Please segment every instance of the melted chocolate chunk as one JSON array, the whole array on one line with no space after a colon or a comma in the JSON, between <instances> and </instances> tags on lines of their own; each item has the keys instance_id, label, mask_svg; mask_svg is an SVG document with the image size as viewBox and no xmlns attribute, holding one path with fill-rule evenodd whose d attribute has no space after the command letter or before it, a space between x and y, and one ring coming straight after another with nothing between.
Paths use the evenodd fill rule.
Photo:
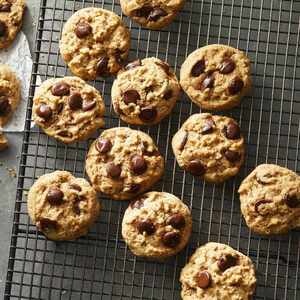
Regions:
<instances>
[{"instance_id":1,"label":"melted chocolate chunk","mask_svg":"<svg viewBox=\"0 0 300 300\"><path fill-rule=\"evenodd\" d=\"M266 199L260 199L262 200L258 200L255 204L255 209L256 213L260 214L261 215L267 215L268 213L263 210L263 207L267 204L269 204L273 202L272 200Z\"/></svg>"},{"instance_id":2,"label":"melted chocolate chunk","mask_svg":"<svg viewBox=\"0 0 300 300\"><path fill-rule=\"evenodd\" d=\"M125 66L125 70L128 70L133 69L137 67L142 65L141 62L141 60L139 59L137 59L129 63Z\"/></svg>"},{"instance_id":3,"label":"melted chocolate chunk","mask_svg":"<svg viewBox=\"0 0 300 300\"><path fill-rule=\"evenodd\" d=\"M239 152L236 151L226 150L224 154L224 155L228 161L232 162L236 162L239 161L241 156L240 156Z\"/></svg>"},{"instance_id":4,"label":"melted chocolate chunk","mask_svg":"<svg viewBox=\"0 0 300 300\"><path fill-rule=\"evenodd\" d=\"M213 120L214 119L206 119L204 124L201 130L201 133L204 134L208 134L212 133L214 128L215 124Z\"/></svg>"},{"instance_id":5,"label":"melted chocolate chunk","mask_svg":"<svg viewBox=\"0 0 300 300\"><path fill-rule=\"evenodd\" d=\"M206 171L206 167L204 166L200 160L196 159L191 161L190 161L188 165L186 166L186 170L192 174L192 175L196 176L200 176L204 175Z\"/></svg>"},{"instance_id":6,"label":"melted chocolate chunk","mask_svg":"<svg viewBox=\"0 0 300 300\"><path fill-rule=\"evenodd\" d=\"M102 153L106 153L110 151L112 147L112 144L110 140L102 138L103 139L98 139L95 145L96 148L98 152L104 154Z\"/></svg>"},{"instance_id":7,"label":"melted chocolate chunk","mask_svg":"<svg viewBox=\"0 0 300 300\"><path fill-rule=\"evenodd\" d=\"M1 21L0 22L0 37L5 37L7 32L7 27L5 23Z\"/></svg>"},{"instance_id":8,"label":"melted chocolate chunk","mask_svg":"<svg viewBox=\"0 0 300 300\"><path fill-rule=\"evenodd\" d=\"M9 3L4 3L0 4L0 12L10 12L11 10L11 5L13 4Z\"/></svg>"},{"instance_id":9,"label":"melted chocolate chunk","mask_svg":"<svg viewBox=\"0 0 300 300\"><path fill-rule=\"evenodd\" d=\"M154 225L152 221L147 219L146 220L142 220L137 223L137 228L140 234L143 234L144 232L148 235L150 235L154 234L155 230L156 230Z\"/></svg>"},{"instance_id":10,"label":"melted chocolate chunk","mask_svg":"<svg viewBox=\"0 0 300 300\"><path fill-rule=\"evenodd\" d=\"M54 96L62 96L69 95L70 93L70 85L64 82L58 82L52 86L51 91Z\"/></svg>"},{"instance_id":11,"label":"melted chocolate chunk","mask_svg":"<svg viewBox=\"0 0 300 300\"><path fill-rule=\"evenodd\" d=\"M167 224L170 225L174 228L179 230L180 229L184 228L186 223L185 220L184 216L181 214L178 213L173 215L168 219Z\"/></svg>"},{"instance_id":12,"label":"melted chocolate chunk","mask_svg":"<svg viewBox=\"0 0 300 300\"><path fill-rule=\"evenodd\" d=\"M128 90L123 93L123 100L127 105L131 103L135 103L136 104L139 99L140 101L140 96L138 92L135 90Z\"/></svg>"},{"instance_id":13,"label":"melted chocolate chunk","mask_svg":"<svg viewBox=\"0 0 300 300\"><path fill-rule=\"evenodd\" d=\"M289 208L296 208L300 207L300 198L296 195L298 194L287 194L284 199L284 200L286 204Z\"/></svg>"},{"instance_id":14,"label":"melted chocolate chunk","mask_svg":"<svg viewBox=\"0 0 300 300\"><path fill-rule=\"evenodd\" d=\"M75 190L79 192L82 191L82 188L80 187L81 186L75 183L72 184L70 184L70 187Z\"/></svg>"},{"instance_id":15,"label":"melted chocolate chunk","mask_svg":"<svg viewBox=\"0 0 300 300\"><path fill-rule=\"evenodd\" d=\"M239 78L237 77L235 78L229 83L228 90L229 95L234 95L240 93L244 86L244 82Z\"/></svg>"},{"instance_id":16,"label":"melted chocolate chunk","mask_svg":"<svg viewBox=\"0 0 300 300\"><path fill-rule=\"evenodd\" d=\"M115 164L112 162L111 162L106 165L106 169L108 176L114 179L118 179L120 177L122 170L120 166Z\"/></svg>"},{"instance_id":17,"label":"melted chocolate chunk","mask_svg":"<svg viewBox=\"0 0 300 300\"><path fill-rule=\"evenodd\" d=\"M139 116L141 120L143 120L145 122L151 122L155 120L153 119L155 119L157 115L157 111L156 108L143 108L141 111Z\"/></svg>"},{"instance_id":18,"label":"melted chocolate chunk","mask_svg":"<svg viewBox=\"0 0 300 300\"><path fill-rule=\"evenodd\" d=\"M179 246L180 240L180 234L176 232L167 232L162 235L162 242L164 245L165 246L171 248L175 248L178 244Z\"/></svg>"},{"instance_id":19,"label":"melted chocolate chunk","mask_svg":"<svg viewBox=\"0 0 300 300\"><path fill-rule=\"evenodd\" d=\"M130 185L128 192L134 194L138 192L140 190L141 186L140 184L136 184L134 183Z\"/></svg>"},{"instance_id":20,"label":"melted chocolate chunk","mask_svg":"<svg viewBox=\"0 0 300 300\"><path fill-rule=\"evenodd\" d=\"M78 110L82 108L83 100L80 93L79 92L75 92L71 94L69 98L69 106L73 111Z\"/></svg>"},{"instance_id":21,"label":"melted chocolate chunk","mask_svg":"<svg viewBox=\"0 0 300 300\"><path fill-rule=\"evenodd\" d=\"M232 59L228 58L224 60L221 65L219 69L219 72L222 74L228 74L232 72L235 68L235 63Z\"/></svg>"},{"instance_id":22,"label":"melted chocolate chunk","mask_svg":"<svg viewBox=\"0 0 300 300\"><path fill-rule=\"evenodd\" d=\"M156 22L157 21L162 17L167 16L168 14L165 10L159 7L153 7L153 8L150 13L148 17L149 20L152 21Z\"/></svg>"},{"instance_id":23,"label":"melted chocolate chunk","mask_svg":"<svg viewBox=\"0 0 300 300\"><path fill-rule=\"evenodd\" d=\"M79 23L78 23L75 29L75 33L78 38L83 38L91 34L92 32L92 28L90 24L86 22L81 22Z\"/></svg>"},{"instance_id":24,"label":"melted chocolate chunk","mask_svg":"<svg viewBox=\"0 0 300 300\"><path fill-rule=\"evenodd\" d=\"M48 191L48 192L46 196L46 200L52 205L60 205L63 201L64 194L63 193L58 187L51 187Z\"/></svg>"},{"instance_id":25,"label":"melted chocolate chunk","mask_svg":"<svg viewBox=\"0 0 300 300\"><path fill-rule=\"evenodd\" d=\"M147 169L147 163L143 156L139 155L134 155L131 159L131 169L136 175L140 175L144 173Z\"/></svg>"},{"instance_id":26,"label":"melted chocolate chunk","mask_svg":"<svg viewBox=\"0 0 300 300\"><path fill-rule=\"evenodd\" d=\"M207 75L206 73L206 77L203 80L201 84L201 90L203 91L208 88L212 88L214 85L214 81L215 79L213 73L209 73Z\"/></svg>"},{"instance_id":27,"label":"melted chocolate chunk","mask_svg":"<svg viewBox=\"0 0 300 300\"><path fill-rule=\"evenodd\" d=\"M205 289L208 288L211 284L211 276L209 272L205 271L202 271L197 274L197 278L196 279L198 287L203 288L201 289Z\"/></svg>"},{"instance_id":28,"label":"melted chocolate chunk","mask_svg":"<svg viewBox=\"0 0 300 300\"><path fill-rule=\"evenodd\" d=\"M47 121L48 120L50 119L52 115L52 111L50 106L47 105L42 103L41 105L37 107L36 112L37 115Z\"/></svg>"},{"instance_id":29,"label":"melted chocolate chunk","mask_svg":"<svg viewBox=\"0 0 300 300\"><path fill-rule=\"evenodd\" d=\"M224 130L225 136L229 139L239 139L240 137L240 127L236 124L237 123L231 122L226 126L225 125Z\"/></svg>"},{"instance_id":30,"label":"melted chocolate chunk","mask_svg":"<svg viewBox=\"0 0 300 300\"><path fill-rule=\"evenodd\" d=\"M58 228L58 223L56 221L46 218L42 218L38 220L36 224L39 230L47 232L52 231L56 231Z\"/></svg>"},{"instance_id":31,"label":"melted chocolate chunk","mask_svg":"<svg viewBox=\"0 0 300 300\"><path fill-rule=\"evenodd\" d=\"M147 19L152 10L152 7L150 6L143 6L142 8L138 9L133 12L133 15L137 17L142 17Z\"/></svg>"},{"instance_id":32,"label":"melted chocolate chunk","mask_svg":"<svg viewBox=\"0 0 300 300\"><path fill-rule=\"evenodd\" d=\"M103 76L107 74L108 72L108 64L109 60L108 57L105 56L100 58L97 64L97 75L99 76Z\"/></svg>"},{"instance_id":33,"label":"melted chocolate chunk","mask_svg":"<svg viewBox=\"0 0 300 300\"><path fill-rule=\"evenodd\" d=\"M218 261L218 268L223 272L228 269L232 267L237 265L237 258L234 256L227 254L228 255L223 255Z\"/></svg>"},{"instance_id":34,"label":"melted chocolate chunk","mask_svg":"<svg viewBox=\"0 0 300 300\"><path fill-rule=\"evenodd\" d=\"M203 59L202 59L196 63L193 67L191 71L191 75L194 77L198 77L200 74L204 73L206 65L206 61Z\"/></svg>"},{"instance_id":35,"label":"melted chocolate chunk","mask_svg":"<svg viewBox=\"0 0 300 300\"><path fill-rule=\"evenodd\" d=\"M0 116L4 116L9 114L11 111L11 106L8 99L4 98L5 99L0 99Z\"/></svg>"},{"instance_id":36,"label":"melted chocolate chunk","mask_svg":"<svg viewBox=\"0 0 300 300\"><path fill-rule=\"evenodd\" d=\"M145 199L146 198L140 197L142 198L139 198L135 200L133 200L130 204L130 205L132 209L134 208L141 209L139 208L143 207Z\"/></svg>"}]
</instances>

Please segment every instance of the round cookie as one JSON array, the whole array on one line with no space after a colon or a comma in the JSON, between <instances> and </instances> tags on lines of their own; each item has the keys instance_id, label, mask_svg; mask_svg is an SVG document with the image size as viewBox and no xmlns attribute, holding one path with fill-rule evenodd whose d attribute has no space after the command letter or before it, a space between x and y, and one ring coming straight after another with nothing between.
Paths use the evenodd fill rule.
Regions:
<instances>
[{"instance_id":1,"label":"round cookie","mask_svg":"<svg viewBox=\"0 0 300 300\"><path fill-rule=\"evenodd\" d=\"M181 68L180 75L180 83L183 89L193 102L203 109L212 110L223 110L230 109L238 105L242 97L247 94L251 87L251 78L250 61L244 52L228 46L215 44L203 47L196 50L189 55L184 62Z\"/></svg>"},{"instance_id":2,"label":"round cookie","mask_svg":"<svg viewBox=\"0 0 300 300\"><path fill-rule=\"evenodd\" d=\"M187 244L191 234L192 226L192 221L191 214L187 206L179 199L175 196L171 194L163 192L149 192L132 202L125 212L122 224L122 235L127 245L135 255L156 259L163 259L176 254L182 250Z\"/></svg>"},{"instance_id":3,"label":"round cookie","mask_svg":"<svg viewBox=\"0 0 300 300\"><path fill-rule=\"evenodd\" d=\"M136 0L120 0L121 7L124 14L131 18L136 22L147 28L152 29L160 29L168 25L176 16L178 12L183 6L185 2L184 0L177 0L173 1L165 0L151 0L153 1L145 0L140 1Z\"/></svg>"},{"instance_id":4,"label":"round cookie","mask_svg":"<svg viewBox=\"0 0 300 300\"><path fill-rule=\"evenodd\" d=\"M239 300L251 300L255 290L256 284L255 270L250 258L226 245L218 243L210 242L198 248L192 256L187 264L181 271L180 280L182 287L181 296L183 300Z\"/></svg>"},{"instance_id":5,"label":"round cookie","mask_svg":"<svg viewBox=\"0 0 300 300\"><path fill-rule=\"evenodd\" d=\"M143 132L123 127L113 128L103 131L99 138L93 142L88 153L86 163L86 171L94 188L98 191L103 193L116 200L124 200L131 199L149 189L159 180L163 173L164 169L164 160L150 136Z\"/></svg>"},{"instance_id":6,"label":"round cookie","mask_svg":"<svg viewBox=\"0 0 300 300\"><path fill-rule=\"evenodd\" d=\"M231 118L223 116L212 115L208 113L196 114L189 117L172 139L172 147L179 166L195 176L199 176L209 182L220 183L236 175L239 171L243 163L245 150L244 141L237 123Z\"/></svg>"},{"instance_id":7,"label":"round cookie","mask_svg":"<svg viewBox=\"0 0 300 300\"><path fill-rule=\"evenodd\" d=\"M122 63L126 60L130 46L130 33L123 23L120 17L110 11L99 8L89 7L78 11L70 17L64 26L60 43L60 52L64 60L72 72L74 74L86 80L93 80L98 76L104 76L117 73L121 67Z\"/></svg>"},{"instance_id":8,"label":"round cookie","mask_svg":"<svg viewBox=\"0 0 300 300\"><path fill-rule=\"evenodd\" d=\"M103 117L105 109L102 97L96 89L77 77L63 77L65 78L50 79L43 82L36 92L33 101L33 121L42 128L46 134L53 137L66 144L86 139L94 133L99 128L104 126L104 121Z\"/></svg>"},{"instance_id":9,"label":"round cookie","mask_svg":"<svg viewBox=\"0 0 300 300\"><path fill-rule=\"evenodd\" d=\"M0 0L0 49L8 48L14 40L22 25L22 20L25 7L25 0Z\"/></svg>"},{"instance_id":10,"label":"round cookie","mask_svg":"<svg viewBox=\"0 0 300 300\"><path fill-rule=\"evenodd\" d=\"M20 101L21 97L21 90L20 83L15 74L9 66L0 63L0 127L4 126L10 119L13 113L16 109Z\"/></svg>"},{"instance_id":11,"label":"round cookie","mask_svg":"<svg viewBox=\"0 0 300 300\"><path fill-rule=\"evenodd\" d=\"M124 121L130 124L141 125L152 125L158 123L165 117L169 115L180 95L181 88L175 74L170 68L168 64L156 58L148 58L141 60L137 60L128 64L125 68L125 72L120 72L114 82L112 88L112 99L114 110L120 117Z\"/></svg>"},{"instance_id":12,"label":"round cookie","mask_svg":"<svg viewBox=\"0 0 300 300\"><path fill-rule=\"evenodd\" d=\"M99 214L100 208L95 191L85 179L81 178L76 178L68 172L64 171L55 171L55 172L43 175L35 182L29 191L27 204L28 208L28 213L32 221L37 227L46 237L52 240L72 240L86 234L89 228L95 221Z\"/></svg>"},{"instance_id":13,"label":"round cookie","mask_svg":"<svg viewBox=\"0 0 300 300\"><path fill-rule=\"evenodd\" d=\"M247 224L254 232L265 235L277 234L281 234L285 233L289 230L295 228L300 227L300 178L297 174L286 168L271 164L262 164L255 168L243 181L238 191L240 195L241 206L241 210Z\"/></svg>"}]
</instances>

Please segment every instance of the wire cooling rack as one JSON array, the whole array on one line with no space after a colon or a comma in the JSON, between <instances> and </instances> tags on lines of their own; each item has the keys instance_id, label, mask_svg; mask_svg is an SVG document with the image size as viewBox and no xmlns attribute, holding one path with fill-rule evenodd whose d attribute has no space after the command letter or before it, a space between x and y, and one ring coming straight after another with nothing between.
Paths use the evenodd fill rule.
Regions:
<instances>
[{"instance_id":1,"label":"wire cooling rack","mask_svg":"<svg viewBox=\"0 0 300 300\"><path fill-rule=\"evenodd\" d=\"M150 128L141 128L155 139L166 159L166 170L163 180L154 188L173 193L181 198L192 208L193 222L193 233L188 247L176 257L164 262L150 262L132 255L121 238L121 219L127 203L102 199L103 208L100 218L87 236L75 241L54 243L45 239L31 223L27 215L26 194L37 177L57 169L65 169L77 176L84 176L84 164L86 152L91 141L65 146L48 137L36 128L31 128L31 107L38 74L44 79L70 74L59 55L58 44L63 24L76 10L88 6L102 7L121 14L119 3L108 1L83 1L41 0L29 102L23 143L5 294L6 299L180 299L180 286L178 280L181 269L196 247L208 241L216 241L228 244L251 257L257 269L258 284L255 299L277 299L300 300L299 264L300 256L300 231L293 231L288 235L269 238L257 236L248 230L241 216L238 197L236 191L241 181L256 165L264 162L277 163L299 172L300 98L300 58L299 54L300 2L289 0L189 0L174 22L168 27L160 31L151 31L143 29L124 18L132 34L130 58L157 56L166 61L178 72L187 54L201 46L214 43L230 44L246 51L252 61L254 84L252 95L244 99L241 107L225 113L239 121L248 145L246 163L238 176L222 185L215 186L195 179L177 167L170 145L170 139L190 114L199 111L184 95L175 108L171 116L158 125ZM112 112L110 97L112 78L92 82L103 93L106 103L106 128L124 124Z\"/></svg>"}]
</instances>

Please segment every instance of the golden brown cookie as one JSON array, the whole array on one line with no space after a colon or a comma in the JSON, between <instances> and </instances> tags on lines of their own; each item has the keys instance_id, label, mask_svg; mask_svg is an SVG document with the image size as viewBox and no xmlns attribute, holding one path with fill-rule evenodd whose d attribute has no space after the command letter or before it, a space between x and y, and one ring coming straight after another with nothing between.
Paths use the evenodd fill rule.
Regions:
<instances>
[{"instance_id":1,"label":"golden brown cookie","mask_svg":"<svg viewBox=\"0 0 300 300\"><path fill-rule=\"evenodd\" d=\"M43 234L48 238L52 240L72 240L86 234L91 226L99 215L100 205L97 199L95 191L85 179L81 178L76 178L68 172L64 171L55 171L55 172L43 175L32 186L28 194L28 213L32 221Z\"/></svg>"},{"instance_id":2,"label":"golden brown cookie","mask_svg":"<svg viewBox=\"0 0 300 300\"><path fill-rule=\"evenodd\" d=\"M203 47L196 50L189 55L184 62L181 68L180 75L180 83L183 89L193 102L203 109L212 110L223 110L230 109L238 105L242 97L247 94L251 87L251 78L250 61L244 52L229 46L213 44Z\"/></svg>"},{"instance_id":3,"label":"golden brown cookie","mask_svg":"<svg viewBox=\"0 0 300 300\"><path fill-rule=\"evenodd\" d=\"M135 255L156 259L163 259L167 257L175 255L183 249L188 242L192 229L192 221L191 214L187 206L178 198L171 194L163 192L148 192L136 200L131 203L125 212L122 224L122 235L126 243Z\"/></svg>"},{"instance_id":4,"label":"golden brown cookie","mask_svg":"<svg viewBox=\"0 0 300 300\"><path fill-rule=\"evenodd\" d=\"M0 131L0 151L1 151L5 150L8 146L8 141L6 137L3 133L3 132Z\"/></svg>"},{"instance_id":5,"label":"golden brown cookie","mask_svg":"<svg viewBox=\"0 0 300 300\"><path fill-rule=\"evenodd\" d=\"M112 12L101 8L90 7L79 10L71 16L64 26L60 43L60 52L64 60L72 72L74 74L85 80L93 80L98 76L104 76L112 74L116 74L127 57L130 46L130 33L119 16Z\"/></svg>"},{"instance_id":6,"label":"golden brown cookie","mask_svg":"<svg viewBox=\"0 0 300 300\"><path fill-rule=\"evenodd\" d=\"M88 153L86 163L86 171L94 188L98 191L106 194L110 197L117 200L124 200L131 199L151 188L162 176L164 169L164 160L150 136L143 132L123 127L118 127L103 131L99 138L93 142Z\"/></svg>"}]
</instances>

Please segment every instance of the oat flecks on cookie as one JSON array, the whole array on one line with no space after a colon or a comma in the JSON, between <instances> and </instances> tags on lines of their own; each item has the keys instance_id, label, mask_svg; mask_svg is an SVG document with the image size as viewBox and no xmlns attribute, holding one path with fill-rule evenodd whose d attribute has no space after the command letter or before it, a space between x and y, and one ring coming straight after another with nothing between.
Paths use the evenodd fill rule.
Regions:
<instances>
[{"instance_id":1,"label":"oat flecks on cookie","mask_svg":"<svg viewBox=\"0 0 300 300\"><path fill-rule=\"evenodd\" d=\"M130 46L130 33L119 16L112 12L105 9L90 7L78 11L70 17L64 26L60 43L60 52L64 60L72 72L74 74L86 80L93 80L99 76L105 76L117 73L126 59Z\"/></svg>"},{"instance_id":2,"label":"oat flecks on cookie","mask_svg":"<svg viewBox=\"0 0 300 300\"><path fill-rule=\"evenodd\" d=\"M164 160L150 136L143 132L123 127L113 128L103 131L99 138L93 142L88 153L86 163L86 171L94 188L98 191L106 194L113 199L122 200L131 199L149 189L161 178L164 170Z\"/></svg>"},{"instance_id":3,"label":"oat flecks on cookie","mask_svg":"<svg viewBox=\"0 0 300 300\"><path fill-rule=\"evenodd\" d=\"M180 83L183 89L192 101L203 109L212 110L223 110L230 109L236 106L240 103L241 98L249 92L252 83L251 78L251 69L250 61L243 51L224 45L213 44L197 49L188 56L181 67L180 76Z\"/></svg>"},{"instance_id":4,"label":"oat flecks on cookie","mask_svg":"<svg viewBox=\"0 0 300 300\"><path fill-rule=\"evenodd\" d=\"M136 22L147 28L152 29L160 29L168 25L176 16L179 10L184 6L185 0L163 0L165 1L157 0L148 1L146 0L120 0L121 7L124 14L131 18Z\"/></svg>"},{"instance_id":5,"label":"oat flecks on cookie","mask_svg":"<svg viewBox=\"0 0 300 300\"><path fill-rule=\"evenodd\" d=\"M0 0L0 49L7 48L11 45L20 29L22 25L22 20L25 7L25 0Z\"/></svg>"},{"instance_id":6,"label":"oat flecks on cookie","mask_svg":"<svg viewBox=\"0 0 300 300\"><path fill-rule=\"evenodd\" d=\"M91 225L94 223L100 212L100 205L97 199L96 192L84 178L76 178L68 172L64 171L55 171L55 172L43 175L37 180L31 188L28 194L28 213L32 221L43 234L48 238L52 240L72 240L86 234Z\"/></svg>"},{"instance_id":7,"label":"oat flecks on cookie","mask_svg":"<svg viewBox=\"0 0 300 300\"><path fill-rule=\"evenodd\" d=\"M191 174L202 178L207 181L215 183L220 183L237 174L243 164L245 151L244 140L237 123L231 118L223 116L212 115L208 113L196 114L189 117L172 139L172 148L179 166Z\"/></svg>"},{"instance_id":8,"label":"oat flecks on cookie","mask_svg":"<svg viewBox=\"0 0 300 300\"><path fill-rule=\"evenodd\" d=\"M141 125L152 125L157 123L170 114L177 101L179 98L181 89L176 76L167 63L153 57L140 60L136 60L128 64L123 71L119 73L112 86L112 100L115 111L122 120L130 124Z\"/></svg>"},{"instance_id":9,"label":"oat flecks on cookie","mask_svg":"<svg viewBox=\"0 0 300 300\"><path fill-rule=\"evenodd\" d=\"M126 243L135 255L159 260L176 254L184 248L188 242L192 228L192 223L191 214L187 206L179 199L175 196L171 194L163 192L148 192L135 200L131 203L125 212L122 224L122 235Z\"/></svg>"},{"instance_id":10,"label":"oat flecks on cookie","mask_svg":"<svg viewBox=\"0 0 300 300\"><path fill-rule=\"evenodd\" d=\"M33 121L42 128L46 134L57 139L66 144L87 139L99 128L104 127L104 105L102 97L96 89L86 83L81 79L77 77L65 77L63 78L51 79L44 81L36 91L33 102Z\"/></svg>"},{"instance_id":11,"label":"oat flecks on cookie","mask_svg":"<svg viewBox=\"0 0 300 300\"><path fill-rule=\"evenodd\" d=\"M247 300L252 299L256 285L256 279L254 266L249 258L241 253L226 245L218 243L211 242L202 246L197 249L181 272L180 279L182 286L181 296L183 300L236 300Z\"/></svg>"},{"instance_id":12,"label":"oat flecks on cookie","mask_svg":"<svg viewBox=\"0 0 300 300\"><path fill-rule=\"evenodd\" d=\"M292 171L286 168L272 164L262 164L255 168L243 181L239 189L241 205L241 210L247 224L254 232L265 235L280 234L286 233L290 229L300 227L300 177Z\"/></svg>"},{"instance_id":13,"label":"oat flecks on cookie","mask_svg":"<svg viewBox=\"0 0 300 300\"><path fill-rule=\"evenodd\" d=\"M12 69L8 66L0 63L0 127L2 127L12 118L12 113L16 110L21 98L21 90L20 83Z\"/></svg>"}]
</instances>

